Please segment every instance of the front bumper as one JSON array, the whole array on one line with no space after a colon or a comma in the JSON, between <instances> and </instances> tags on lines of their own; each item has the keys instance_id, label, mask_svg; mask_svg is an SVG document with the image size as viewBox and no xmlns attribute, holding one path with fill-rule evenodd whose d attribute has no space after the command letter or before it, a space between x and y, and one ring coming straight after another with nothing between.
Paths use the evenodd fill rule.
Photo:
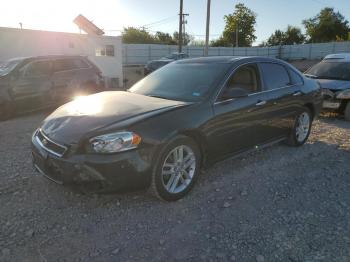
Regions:
<instances>
[{"instance_id":1,"label":"front bumper","mask_svg":"<svg viewBox=\"0 0 350 262\"><path fill-rule=\"evenodd\" d=\"M341 108L344 100L349 100L350 98L350 96L342 95L343 91L347 91L345 90L338 90L322 89L322 94L324 99L322 107L327 110L337 110Z\"/></svg>"},{"instance_id":2,"label":"front bumper","mask_svg":"<svg viewBox=\"0 0 350 262\"><path fill-rule=\"evenodd\" d=\"M341 104L341 100L331 99L327 99L326 101L326 98L323 102L322 107L323 109L327 109L336 110L340 108Z\"/></svg>"},{"instance_id":3,"label":"front bumper","mask_svg":"<svg viewBox=\"0 0 350 262\"><path fill-rule=\"evenodd\" d=\"M152 169L151 158L151 149L140 149L108 155L90 154L66 154L61 157L55 155L43 148L33 136L32 141L32 150L33 164L36 170L54 182L61 184L76 184L93 183L97 182L105 186L115 189L136 188L145 187L149 184Z\"/></svg>"}]
</instances>

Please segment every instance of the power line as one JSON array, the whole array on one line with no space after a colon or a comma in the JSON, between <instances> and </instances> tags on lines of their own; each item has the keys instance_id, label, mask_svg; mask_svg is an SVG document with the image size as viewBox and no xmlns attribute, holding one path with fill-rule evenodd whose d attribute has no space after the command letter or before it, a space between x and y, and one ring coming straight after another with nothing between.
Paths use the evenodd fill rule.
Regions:
<instances>
[{"instance_id":1,"label":"power line","mask_svg":"<svg viewBox=\"0 0 350 262\"><path fill-rule=\"evenodd\" d=\"M173 20L177 19L177 16L173 16L166 18L150 23L146 24L140 27L144 28L147 28L161 25L162 24L167 23Z\"/></svg>"}]
</instances>

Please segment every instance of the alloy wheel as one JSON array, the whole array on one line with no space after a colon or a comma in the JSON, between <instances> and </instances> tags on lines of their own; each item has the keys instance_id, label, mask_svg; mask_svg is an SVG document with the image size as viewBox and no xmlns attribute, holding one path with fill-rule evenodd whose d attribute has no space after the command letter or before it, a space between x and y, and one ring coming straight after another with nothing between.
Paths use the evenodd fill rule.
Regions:
<instances>
[{"instance_id":1,"label":"alloy wheel","mask_svg":"<svg viewBox=\"0 0 350 262\"><path fill-rule=\"evenodd\" d=\"M310 127L310 117L308 113L304 112L301 114L300 114L297 120L296 133L296 137L297 141L301 143L302 142L305 140L308 135Z\"/></svg>"},{"instance_id":2,"label":"alloy wheel","mask_svg":"<svg viewBox=\"0 0 350 262\"><path fill-rule=\"evenodd\" d=\"M175 194L183 192L190 184L192 180L195 173L196 165L196 158L194 153L192 149L188 146L184 145L180 145L175 148L171 151L169 153L165 159L162 168L162 179L163 185L168 193Z\"/></svg>"}]
</instances>

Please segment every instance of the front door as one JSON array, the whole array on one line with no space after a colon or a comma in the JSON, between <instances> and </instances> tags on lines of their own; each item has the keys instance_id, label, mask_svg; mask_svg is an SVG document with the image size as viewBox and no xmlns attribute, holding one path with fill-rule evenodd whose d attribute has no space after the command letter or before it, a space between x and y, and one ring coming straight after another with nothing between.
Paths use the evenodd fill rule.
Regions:
<instances>
[{"instance_id":1,"label":"front door","mask_svg":"<svg viewBox=\"0 0 350 262\"><path fill-rule=\"evenodd\" d=\"M266 139L266 127L265 122L267 121L266 116L266 95L261 90L261 80L258 68L256 64L249 64L242 66L235 70L233 74L228 80L217 101L213 104L214 115L214 119L209 123L207 132L210 151L210 158L216 160L224 157L230 154L240 152L256 146ZM221 96L230 88L246 89L247 95L243 97L231 99L222 99Z\"/></svg>"},{"instance_id":2,"label":"front door","mask_svg":"<svg viewBox=\"0 0 350 262\"><path fill-rule=\"evenodd\" d=\"M51 79L51 62L47 60L42 60L40 61L34 61L27 64L19 70L18 76L13 82L13 86L11 94L18 110L31 110L39 108L52 102L50 91L52 86Z\"/></svg>"}]
</instances>

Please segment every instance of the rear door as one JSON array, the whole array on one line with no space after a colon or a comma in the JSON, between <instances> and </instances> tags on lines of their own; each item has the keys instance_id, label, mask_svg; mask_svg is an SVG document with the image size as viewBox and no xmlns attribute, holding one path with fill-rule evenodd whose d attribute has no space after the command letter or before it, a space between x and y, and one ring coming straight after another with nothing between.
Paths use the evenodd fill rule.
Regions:
<instances>
[{"instance_id":1,"label":"rear door","mask_svg":"<svg viewBox=\"0 0 350 262\"><path fill-rule=\"evenodd\" d=\"M79 76L79 69L77 68L73 58L61 58L59 59L55 59L53 63L53 69L54 73L53 75L54 91L57 101L61 102L66 101L72 99L77 90L80 88L80 84L78 80Z\"/></svg>"},{"instance_id":2,"label":"rear door","mask_svg":"<svg viewBox=\"0 0 350 262\"><path fill-rule=\"evenodd\" d=\"M280 63L264 62L259 64L260 69L263 81L263 91L265 92L267 104L266 105L267 123L266 129L269 130L270 139L286 136L290 130L291 127L294 122L294 118L298 109L298 101L303 95L301 88L303 84L303 80L298 77L297 73Z\"/></svg>"},{"instance_id":3,"label":"rear door","mask_svg":"<svg viewBox=\"0 0 350 262\"><path fill-rule=\"evenodd\" d=\"M30 62L20 69L17 78L13 83L12 95L16 104L16 107L20 110L30 110L42 107L52 102L52 96L51 91L52 83L51 78L52 74L51 69L51 60L40 60L36 61Z\"/></svg>"},{"instance_id":4,"label":"rear door","mask_svg":"<svg viewBox=\"0 0 350 262\"><path fill-rule=\"evenodd\" d=\"M230 154L246 150L259 144L266 139L266 114L266 97L264 93L261 89L261 80L258 68L255 63L242 65L242 66L235 70L227 82L224 88L213 106L214 114L214 118L208 126L210 128L209 135L209 145L211 153L210 159L218 159ZM227 88L243 88L250 94L246 97L224 100L220 98Z\"/></svg>"}]
</instances>

